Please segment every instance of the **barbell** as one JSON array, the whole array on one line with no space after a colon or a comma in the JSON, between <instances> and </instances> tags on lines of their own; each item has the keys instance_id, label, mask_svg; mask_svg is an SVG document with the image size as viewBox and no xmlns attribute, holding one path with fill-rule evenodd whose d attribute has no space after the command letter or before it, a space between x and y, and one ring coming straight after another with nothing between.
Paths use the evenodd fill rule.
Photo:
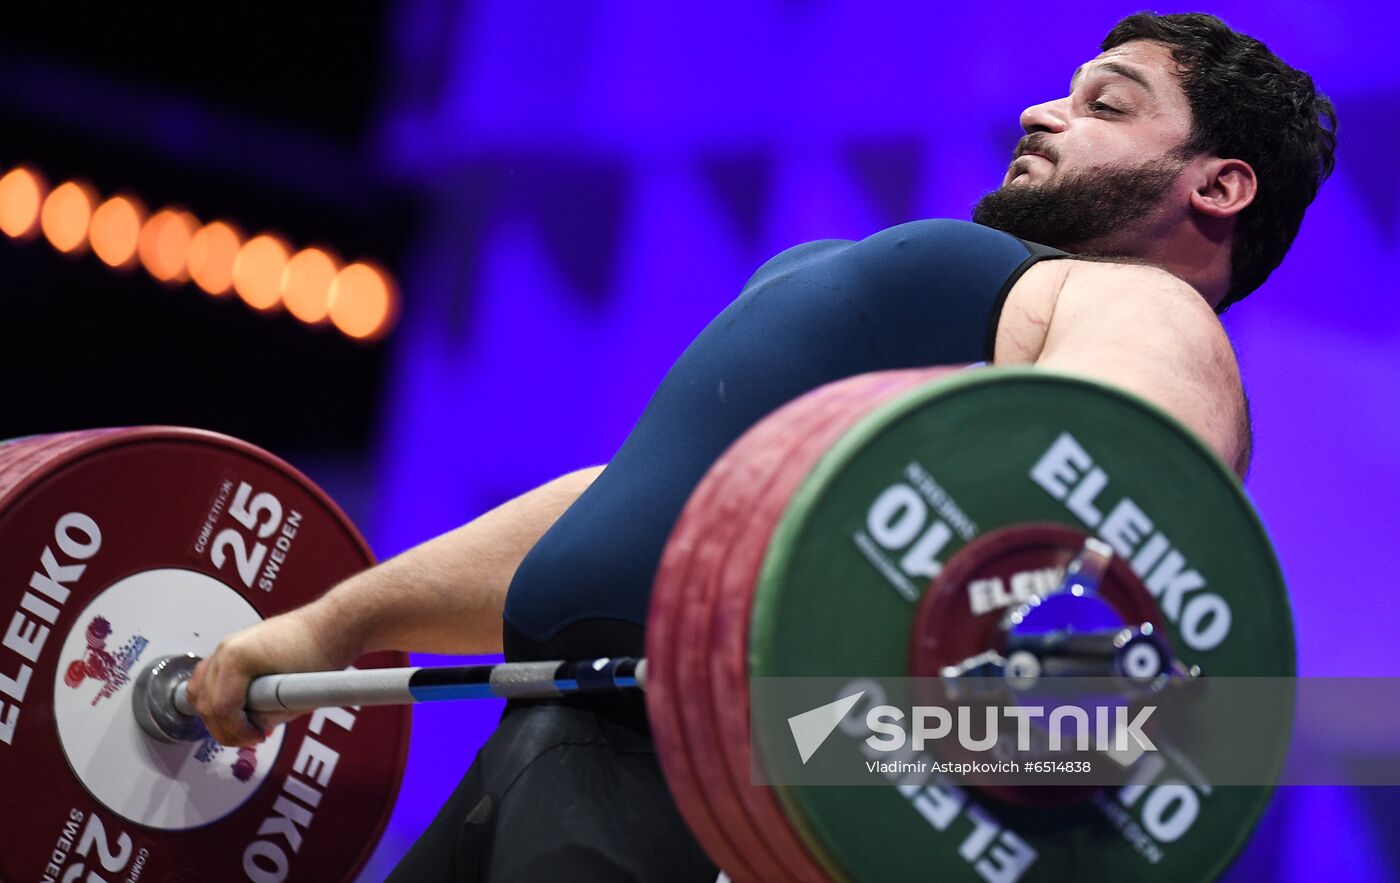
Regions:
<instances>
[{"instance_id":1,"label":"barbell","mask_svg":"<svg viewBox=\"0 0 1400 883\"><path fill-rule=\"evenodd\" d=\"M1172 759L1136 787L1025 791L927 776L850 789L762 779L798 754L789 733L753 725L754 684L801 678L998 678L1012 684L1059 672L1113 676L1142 687L1220 676L1292 676L1293 639L1284 584L1265 532L1234 477L1202 444L1163 413L1123 392L1080 378L1022 369L938 369L860 375L810 392L754 426L713 465L684 508L660 562L647 625L646 658L411 669L402 653L373 654L348 673L295 673L254 682L249 709L315 709L252 749L226 749L205 736L182 691L194 662L233 630L301 605L373 560L353 526L325 495L292 467L246 443L198 430L152 427L32 437L0 445L0 598L11 617L0 654L0 768L4 773L2 878L103 879L353 879L387 820L405 763L409 714L402 703L490 695L519 697L643 689L662 768L684 818L713 859L735 880L1062 879L1071 874L1169 880L1213 878L1230 864L1268 801L1269 786L1213 788L1174 768ZM1100 618L1071 632L1049 610L1067 598ZM862 741L839 730L820 751L860 753ZM1027 623L1050 616L1052 628L1027 631Z\"/></svg>"}]
</instances>

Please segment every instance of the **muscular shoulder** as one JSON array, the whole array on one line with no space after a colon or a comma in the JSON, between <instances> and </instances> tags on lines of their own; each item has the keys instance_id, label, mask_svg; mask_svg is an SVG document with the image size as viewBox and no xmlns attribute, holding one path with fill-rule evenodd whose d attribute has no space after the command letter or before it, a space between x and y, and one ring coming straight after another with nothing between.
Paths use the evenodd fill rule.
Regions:
<instances>
[{"instance_id":1,"label":"muscular shoulder","mask_svg":"<svg viewBox=\"0 0 1400 883\"><path fill-rule=\"evenodd\" d=\"M994 360L1000 364L1030 364L1073 371L1115 384L1158 404L1194 431L1227 463L1242 475L1249 458L1248 416L1233 350L1217 316L1198 292L1174 275L1153 266L1069 260L1037 264L1024 274L1008 294L995 335Z\"/></svg>"},{"instance_id":2,"label":"muscular shoulder","mask_svg":"<svg viewBox=\"0 0 1400 883\"><path fill-rule=\"evenodd\" d=\"M1063 324L1088 324L1110 330L1127 316L1136 319L1170 313L1190 325L1200 325L1200 331L1219 332L1218 321L1198 293L1178 277L1154 265L1068 258L1036 263L1024 272L1007 293L995 332L994 361L1000 364L1021 364L1035 362L1043 350L1052 317L1058 312Z\"/></svg>"}]
</instances>

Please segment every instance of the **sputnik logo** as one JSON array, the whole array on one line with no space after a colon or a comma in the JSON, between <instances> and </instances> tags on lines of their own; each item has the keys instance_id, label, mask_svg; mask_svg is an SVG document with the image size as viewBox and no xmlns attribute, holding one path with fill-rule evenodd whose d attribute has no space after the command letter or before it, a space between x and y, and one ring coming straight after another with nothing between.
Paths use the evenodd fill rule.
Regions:
<instances>
[{"instance_id":1,"label":"sputnik logo","mask_svg":"<svg viewBox=\"0 0 1400 883\"><path fill-rule=\"evenodd\" d=\"M865 693L863 690L833 702L788 718L788 723L803 766L844 719L853 707Z\"/></svg>"},{"instance_id":2,"label":"sputnik logo","mask_svg":"<svg viewBox=\"0 0 1400 883\"><path fill-rule=\"evenodd\" d=\"M149 642L145 637L135 634L114 652L107 649L107 639L112 633L112 627L107 618L95 615L88 625L86 633L86 646L83 657L69 663L64 679L67 686L76 690L88 677L101 682L102 686L91 702L93 706L112 695L128 682L130 672Z\"/></svg>"}]
</instances>

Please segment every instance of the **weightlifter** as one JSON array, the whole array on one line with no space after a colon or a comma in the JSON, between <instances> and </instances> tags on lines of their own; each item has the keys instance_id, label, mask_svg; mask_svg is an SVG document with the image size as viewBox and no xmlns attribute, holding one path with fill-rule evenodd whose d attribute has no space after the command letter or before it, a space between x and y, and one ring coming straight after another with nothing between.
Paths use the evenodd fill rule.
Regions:
<instances>
[{"instance_id":1,"label":"weightlifter","mask_svg":"<svg viewBox=\"0 0 1400 883\"><path fill-rule=\"evenodd\" d=\"M1068 95L1024 110L1022 138L1000 188L979 200L970 223L937 219L904 224L859 241L818 241L794 247L768 262L679 358L610 463L566 475L332 588L320 601L227 637L193 675L188 694L213 735L228 746L256 744L278 720L249 721L242 706L249 679L265 673L342 668L366 652L388 649L454 654L504 653L508 660L641 656L649 593L665 541L692 488L724 449L762 416L817 386L860 372L981 361L1074 371L1131 391L1173 414L1242 476L1251 457L1249 420L1236 360L1216 314L1255 291L1282 260L1334 159L1336 114L1307 74L1286 65L1262 44L1208 15L1138 13L1114 25L1096 56L1074 72ZM641 699L512 703L454 794L393 875L400 880L714 880L717 870L689 834L672 802L652 749Z\"/></svg>"}]
</instances>

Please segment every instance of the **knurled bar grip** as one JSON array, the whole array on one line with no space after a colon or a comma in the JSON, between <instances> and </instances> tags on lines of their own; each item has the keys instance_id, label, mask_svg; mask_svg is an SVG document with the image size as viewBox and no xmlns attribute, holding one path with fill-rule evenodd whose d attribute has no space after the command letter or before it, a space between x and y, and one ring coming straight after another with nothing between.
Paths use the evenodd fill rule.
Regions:
<instances>
[{"instance_id":1,"label":"knurled bar grip","mask_svg":"<svg viewBox=\"0 0 1400 883\"><path fill-rule=\"evenodd\" d=\"M579 662L544 661L437 667L416 667L279 674L255 678L250 684L245 708L251 712L308 711L319 707L410 704L419 702L479 698L553 698L576 694L624 691L645 688L646 660L606 658ZM188 699L186 681L175 686L172 705L182 714L193 717L196 713Z\"/></svg>"}]
</instances>

